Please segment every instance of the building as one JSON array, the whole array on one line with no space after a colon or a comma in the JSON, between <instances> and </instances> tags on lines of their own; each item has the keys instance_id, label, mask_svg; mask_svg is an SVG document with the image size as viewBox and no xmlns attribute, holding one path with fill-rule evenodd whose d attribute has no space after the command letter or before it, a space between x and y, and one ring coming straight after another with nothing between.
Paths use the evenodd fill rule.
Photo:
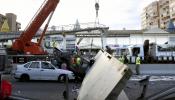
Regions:
<instances>
[{"instance_id":1,"label":"building","mask_svg":"<svg viewBox=\"0 0 175 100\"><path fill-rule=\"evenodd\" d=\"M175 0L171 0L169 1L170 3L170 17L175 25Z\"/></svg>"},{"instance_id":2,"label":"building","mask_svg":"<svg viewBox=\"0 0 175 100\"><path fill-rule=\"evenodd\" d=\"M166 27L170 19L170 5L169 0L159 0L159 11L160 23L160 27L161 29L165 29L168 27Z\"/></svg>"},{"instance_id":3,"label":"building","mask_svg":"<svg viewBox=\"0 0 175 100\"><path fill-rule=\"evenodd\" d=\"M4 15L0 14L0 27L1 29L3 22L4 24L5 19L9 20L8 21L9 29L10 27L10 32L14 32L19 31L20 27L21 29L21 24L20 23L15 20L17 20L17 16L15 14L11 13L6 13L6 15Z\"/></svg>"},{"instance_id":4,"label":"building","mask_svg":"<svg viewBox=\"0 0 175 100\"><path fill-rule=\"evenodd\" d=\"M172 11L169 10L171 10L171 6L173 6L172 3L175 0L170 1L172 0L161 0L153 2L146 7L145 7L141 16L142 24L141 24L142 29L149 29L157 27L157 28L166 29L167 27L167 25L170 19L171 19L171 15Z\"/></svg>"},{"instance_id":5,"label":"building","mask_svg":"<svg viewBox=\"0 0 175 100\"><path fill-rule=\"evenodd\" d=\"M4 15L0 14L0 28L1 28L6 18Z\"/></svg>"},{"instance_id":6,"label":"building","mask_svg":"<svg viewBox=\"0 0 175 100\"><path fill-rule=\"evenodd\" d=\"M159 9L158 5L158 1L154 1L156 2L153 2L146 7L144 9L142 14L141 15L141 22L142 20L141 24L142 26L141 25L142 29L149 29L153 27L160 27L159 24L159 11L158 7Z\"/></svg>"}]
</instances>

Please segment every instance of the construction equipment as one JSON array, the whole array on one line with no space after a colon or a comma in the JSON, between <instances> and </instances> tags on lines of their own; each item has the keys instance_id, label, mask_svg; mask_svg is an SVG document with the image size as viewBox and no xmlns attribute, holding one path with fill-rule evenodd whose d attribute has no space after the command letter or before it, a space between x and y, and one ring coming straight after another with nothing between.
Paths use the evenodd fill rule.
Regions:
<instances>
[{"instance_id":1,"label":"construction equipment","mask_svg":"<svg viewBox=\"0 0 175 100\"><path fill-rule=\"evenodd\" d=\"M56 7L59 2L59 0L45 0L43 4L42 4L40 8L33 18L31 22L32 23L29 23L25 30L22 33L19 38L15 40L15 41L12 45L12 50L19 52L17 53L32 54L45 54L46 52L42 49L40 45L41 45L42 40L47 28L53 14ZM46 24L41 36L38 43L31 42L32 39L35 35L41 26L49 15L50 15L50 16L48 20L47 24Z\"/></svg>"}]
</instances>

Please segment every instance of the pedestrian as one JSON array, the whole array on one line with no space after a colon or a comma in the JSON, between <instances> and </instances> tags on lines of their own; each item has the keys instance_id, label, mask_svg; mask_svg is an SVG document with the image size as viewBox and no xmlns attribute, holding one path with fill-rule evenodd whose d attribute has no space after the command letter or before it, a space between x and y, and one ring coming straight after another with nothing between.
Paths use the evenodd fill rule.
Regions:
<instances>
[{"instance_id":1,"label":"pedestrian","mask_svg":"<svg viewBox=\"0 0 175 100\"><path fill-rule=\"evenodd\" d=\"M74 55L72 55L71 58L71 66L75 67L76 63L76 59Z\"/></svg>"},{"instance_id":2,"label":"pedestrian","mask_svg":"<svg viewBox=\"0 0 175 100\"><path fill-rule=\"evenodd\" d=\"M63 62L61 65L61 69L67 70L67 64Z\"/></svg>"},{"instance_id":3,"label":"pedestrian","mask_svg":"<svg viewBox=\"0 0 175 100\"><path fill-rule=\"evenodd\" d=\"M141 58L140 59L139 55L137 55L136 60L136 75L140 75L140 70Z\"/></svg>"}]
</instances>

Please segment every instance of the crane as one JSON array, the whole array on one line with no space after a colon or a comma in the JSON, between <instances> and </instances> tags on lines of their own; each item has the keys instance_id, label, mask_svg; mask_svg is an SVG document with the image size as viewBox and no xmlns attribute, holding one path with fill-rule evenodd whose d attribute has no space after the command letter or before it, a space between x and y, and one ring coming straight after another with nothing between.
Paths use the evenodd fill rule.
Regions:
<instances>
[{"instance_id":1,"label":"crane","mask_svg":"<svg viewBox=\"0 0 175 100\"><path fill-rule=\"evenodd\" d=\"M35 15L24 31L22 33L19 38L16 39L14 43L13 41L12 48L12 50L16 51L21 53L21 52L25 54L43 54L47 53L40 47L42 46L40 46L45 33L52 16L56 7L59 2L59 0L45 0L43 4L42 4L40 8ZM32 39L49 15L50 15L50 16L46 25L45 26L41 36L38 43L31 42Z\"/></svg>"}]
</instances>

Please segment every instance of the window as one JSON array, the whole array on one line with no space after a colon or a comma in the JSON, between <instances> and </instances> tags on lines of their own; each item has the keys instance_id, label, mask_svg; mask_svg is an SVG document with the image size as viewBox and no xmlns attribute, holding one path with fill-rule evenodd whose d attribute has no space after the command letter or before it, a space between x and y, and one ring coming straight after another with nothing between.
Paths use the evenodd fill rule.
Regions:
<instances>
[{"instance_id":1,"label":"window","mask_svg":"<svg viewBox=\"0 0 175 100\"><path fill-rule=\"evenodd\" d=\"M134 47L132 50L133 56L138 56L136 55L140 54L140 48L138 47Z\"/></svg>"},{"instance_id":2,"label":"window","mask_svg":"<svg viewBox=\"0 0 175 100\"><path fill-rule=\"evenodd\" d=\"M50 64L46 62L42 62L41 67L44 69L54 69L54 67Z\"/></svg>"},{"instance_id":3,"label":"window","mask_svg":"<svg viewBox=\"0 0 175 100\"><path fill-rule=\"evenodd\" d=\"M163 8L164 12L166 9L167 8Z\"/></svg>"},{"instance_id":4,"label":"window","mask_svg":"<svg viewBox=\"0 0 175 100\"><path fill-rule=\"evenodd\" d=\"M44 46L48 49L52 48L50 42L48 41L47 40L44 44Z\"/></svg>"},{"instance_id":5,"label":"window","mask_svg":"<svg viewBox=\"0 0 175 100\"><path fill-rule=\"evenodd\" d=\"M161 17L163 17L163 14L161 14Z\"/></svg>"},{"instance_id":6,"label":"window","mask_svg":"<svg viewBox=\"0 0 175 100\"><path fill-rule=\"evenodd\" d=\"M164 25L166 25L166 22L163 22Z\"/></svg>"},{"instance_id":7,"label":"window","mask_svg":"<svg viewBox=\"0 0 175 100\"><path fill-rule=\"evenodd\" d=\"M118 48L120 49L116 49L116 55L120 56L125 54L126 55L130 54L129 53L129 50L126 48Z\"/></svg>"},{"instance_id":8,"label":"window","mask_svg":"<svg viewBox=\"0 0 175 100\"><path fill-rule=\"evenodd\" d=\"M32 63L29 68L39 68L39 62L32 62Z\"/></svg>"},{"instance_id":9,"label":"window","mask_svg":"<svg viewBox=\"0 0 175 100\"><path fill-rule=\"evenodd\" d=\"M157 46L157 50L160 51L166 51L164 52L172 51L172 53L175 49L175 46L169 46L165 47L161 46Z\"/></svg>"},{"instance_id":10,"label":"window","mask_svg":"<svg viewBox=\"0 0 175 100\"><path fill-rule=\"evenodd\" d=\"M32 63L30 62L26 64L23 66L26 68L28 68L28 66Z\"/></svg>"}]
</instances>

